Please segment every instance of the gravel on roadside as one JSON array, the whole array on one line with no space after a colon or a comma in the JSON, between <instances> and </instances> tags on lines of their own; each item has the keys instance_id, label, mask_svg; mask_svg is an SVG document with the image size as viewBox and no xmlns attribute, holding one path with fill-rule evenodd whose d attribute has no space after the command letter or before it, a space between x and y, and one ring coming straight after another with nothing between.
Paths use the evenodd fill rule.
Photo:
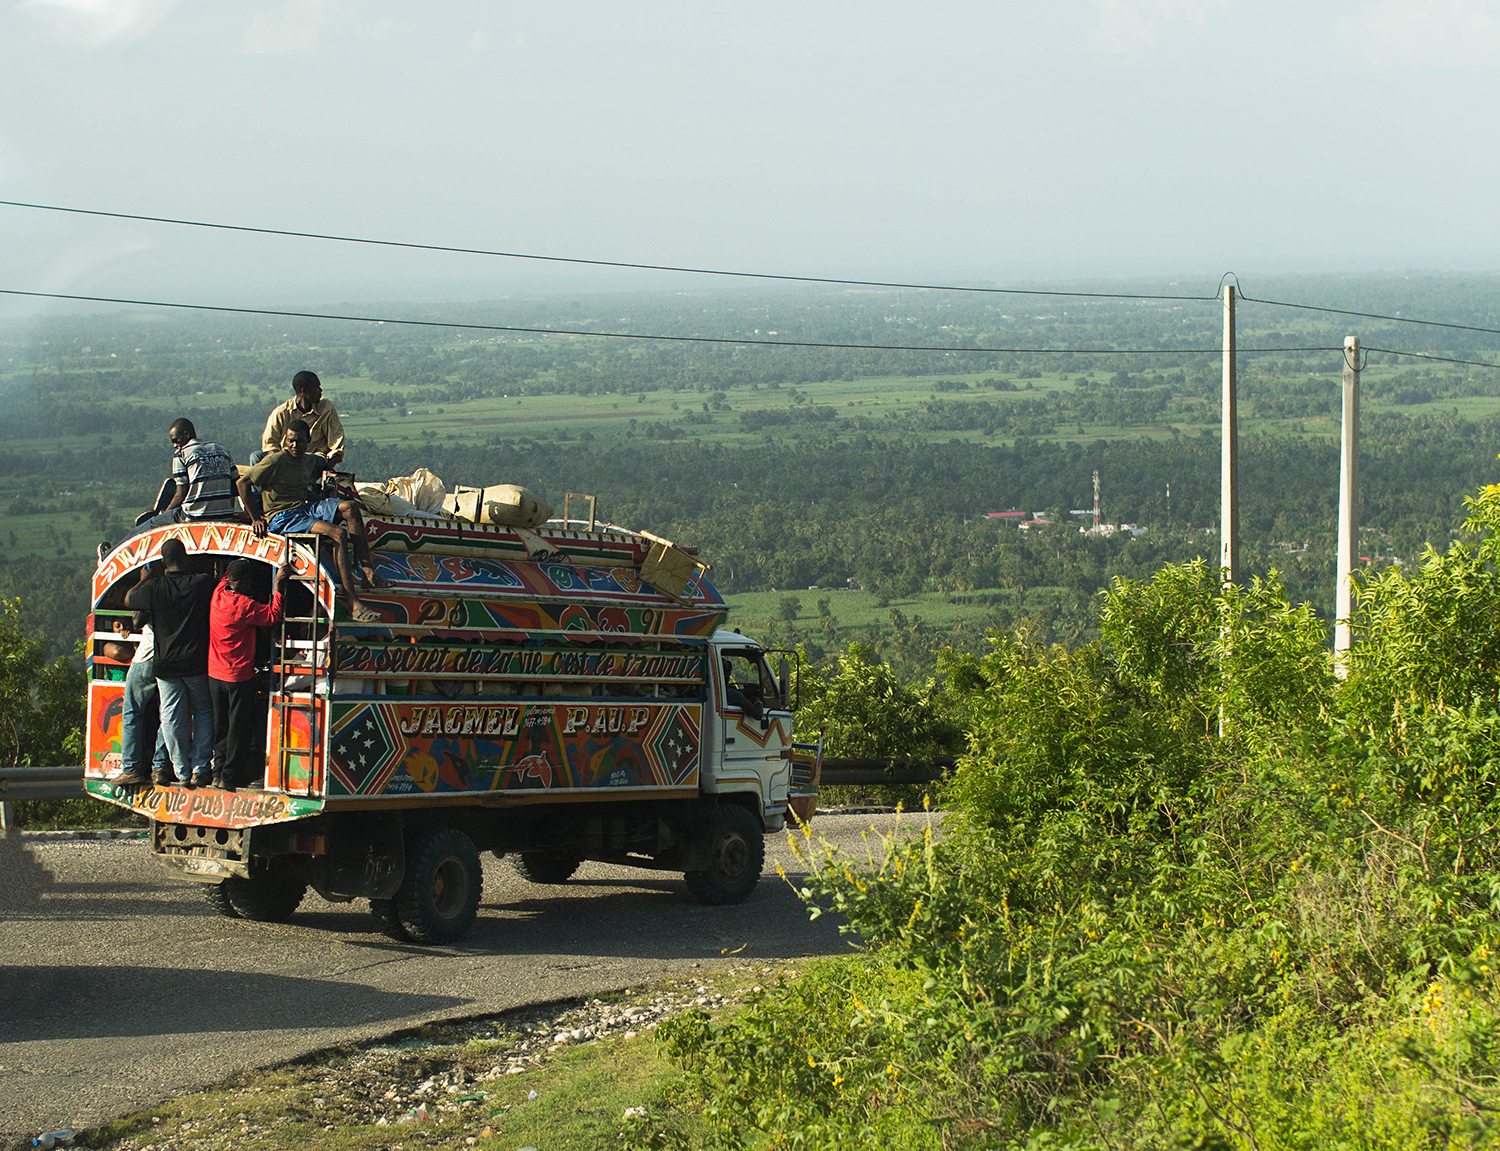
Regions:
<instances>
[{"instance_id":1,"label":"gravel on roadside","mask_svg":"<svg viewBox=\"0 0 1500 1151\"><path fill-rule=\"evenodd\" d=\"M267 1096L283 1089L287 1074L297 1079L299 1096L309 1099L326 1131L358 1126L392 1127L455 1118L484 1101L487 1086L507 1077L542 1069L564 1049L613 1037L630 1039L655 1029L662 1020L692 1008L714 1014L792 968L781 964L732 968L723 979L688 980L621 992L619 997L536 1005L492 1016L430 1024L355 1046L345 1045L313 1053L277 1067L245 1072L199 1095L217 1097L217 1107L200 1109L189 1119L164 1120L156 1113L171 1110L163 1105L77 1136L82 1145L114 1151L177 1151L188 1146L206 1151L230 1151L249 1138L266 1141L282 1126L306 1122L308 1114L267 1106ZM131 1133L109 1138L124 1125Z\"/></svg>"}]
</instances>

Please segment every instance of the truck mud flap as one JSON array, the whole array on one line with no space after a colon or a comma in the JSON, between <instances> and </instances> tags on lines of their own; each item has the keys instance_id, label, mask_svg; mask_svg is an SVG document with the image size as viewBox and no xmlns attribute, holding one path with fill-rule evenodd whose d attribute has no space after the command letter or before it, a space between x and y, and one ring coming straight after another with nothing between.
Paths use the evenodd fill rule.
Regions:
<instances>
[{"instance_id":1,"label":"truck mud flap","mask_svg":"<svg viewBox=\"0 0 1500 1151\"><path fill-rule=\"evenodd\" d=\"M326 850L313 857L308 876L315 889L326 898L338 900L356 898L389 899L397 892L405 870L405 844L402 821L395 814L345 814L327 823Z\"/></svg>"}]
</instances>

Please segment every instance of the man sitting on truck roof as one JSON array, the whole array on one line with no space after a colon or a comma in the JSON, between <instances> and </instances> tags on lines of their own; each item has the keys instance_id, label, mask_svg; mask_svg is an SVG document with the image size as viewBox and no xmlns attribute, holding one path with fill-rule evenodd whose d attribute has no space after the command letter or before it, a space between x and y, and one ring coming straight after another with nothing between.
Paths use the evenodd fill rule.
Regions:
<instances>
[{"instance_id":1,"label":"man sitting on truck roof","mask_svg":"<svg viewBox=\"0 0 1500 1151\"><path fill-rule=\"evenodd\" d=\"M365 583L371 588L385 586L371 564L363 519L354 501L332 496L310 501L307 497L308 488L324 473L334 467L327 459L308 452L310 433L307 423L295 418L284 429L282 447L243 470L236 484L250 514L255 535L310 532L327 537L331 541L339 578L349 597L351 615L358 622L377 622L381 616L362 602L355 593L355 583L344 544L350 540Z\"/></svg>"},{"instance_id":2,"label":"man sitting on truck roof","mask_svg":"<svg viewBox=\"0 0 1500 1151\"><path fill-rule=\"evenodd\" d=\"M336 465L342 461L345 448L345 435L340 419L331 401L323 397L320 378L313 371L301 370L292 379L293 397L275 408L269 415L261 439L261 450L268 454L281 448L287 426L294 420L302 420L309 428L309 450Z\"/></svg>"},{"instance_id":3,"label":"man sitting on truck roof","mask_svg":"<svg viewBox=\"0 0 1500 1151\"><path fill-rule=\"evenodd\" d=\"M130 534L135 535L153 528L186 521L233 518L239 513L235 481L236 470L230 452L217 442L199 439L192 420L178 417L168 428L168 436L173 448L171 479L176 488L165 508L155 515L140 519ZM97 548L100 559L111 549L107 540Z\"/></svg>"}]
</instances>

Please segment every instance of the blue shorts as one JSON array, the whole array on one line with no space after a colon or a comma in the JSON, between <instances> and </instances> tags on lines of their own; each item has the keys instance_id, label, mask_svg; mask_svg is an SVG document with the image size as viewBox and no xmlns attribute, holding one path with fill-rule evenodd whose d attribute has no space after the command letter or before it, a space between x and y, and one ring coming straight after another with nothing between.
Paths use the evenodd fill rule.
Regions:
<instances>
[{"instance_id":1,"label":"blue shorts","mask_svg":"<svg viewBox=\"0 0 1500 1151\"><path fill-rule=\"evenodd\" d=\"M313 522L318 521L337 523L340 499L329 497L279 511L267 520L267 531L279 534L310 532Z\"/></svg>"}]
</instances>

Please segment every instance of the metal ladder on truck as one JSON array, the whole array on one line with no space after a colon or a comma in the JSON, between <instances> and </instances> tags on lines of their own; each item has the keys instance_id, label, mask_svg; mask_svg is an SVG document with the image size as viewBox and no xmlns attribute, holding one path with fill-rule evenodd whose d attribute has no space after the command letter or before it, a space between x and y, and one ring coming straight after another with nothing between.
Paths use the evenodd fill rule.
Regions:
<instances>
[{"instance_id":1,"label":"metal ladder on truck","mask_svg":"<svg viewBox=\"0 0 1500 1151\"><path fill-rule=\"evenodd\" d=\"M275 657L272 665L273 707L277 713L277 746L269 754L275 757L282 793L312 797L318 773L316 769L322 746L321 724L326 721L327 700L332 687L332 616L324 613L320 595L326 587L336 593L336 583L323 566L330 549L323 536L311 532L287 536L289 542L304 544L314 555L311 578L292 572L288 579L287 598L291 598L293 584L306 588L311 597L310 615L295 616L285 609L279 629ZM291 738L298 717L306 719L307 747L296 746ZM304 757L306 770L301 785L294 783L293 760Z\"/></svg>"}]
</instances>

